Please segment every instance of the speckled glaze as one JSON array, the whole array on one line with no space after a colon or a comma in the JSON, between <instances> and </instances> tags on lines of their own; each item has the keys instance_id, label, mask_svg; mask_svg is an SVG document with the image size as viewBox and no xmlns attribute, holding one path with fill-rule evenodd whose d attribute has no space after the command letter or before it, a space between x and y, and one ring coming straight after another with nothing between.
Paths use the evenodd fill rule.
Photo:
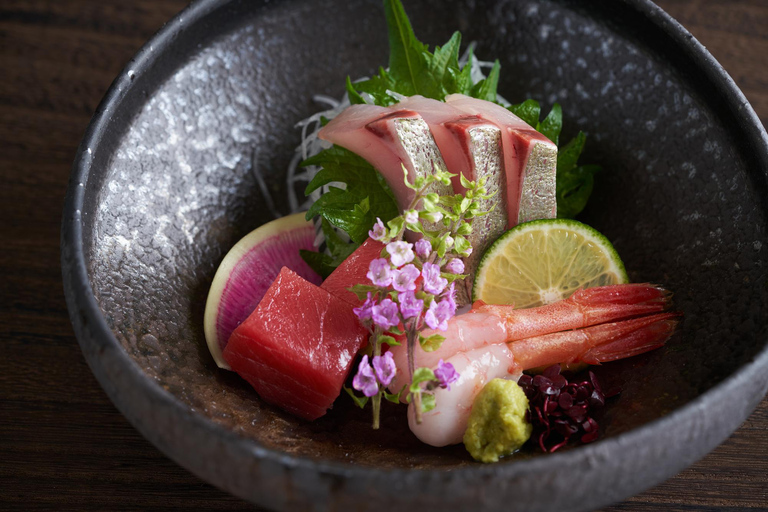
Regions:
<instances>
[{"instance_id":1,"label":"speckled glaze","mask_svg":"<svg viewBox=\"0 0 768 512\"><path fill-rule=\"evenodd\" d=\"M237 376L217 369L205 346L202 318L207 291L221 257L242 236L273 217L270 201L281 214L289 212L285 170L300 137L293 124L317 110L312 94L342 95L344 77L371 74L387 57L383 11L378 1L298 1L288 2L200 0L166 25L125 68L99 107L78 152L65 205L62 234L62 261L65 290L75 331L94 374L125 416L166 454L207 481L262 506L283 510L586 510L625 498L673 475L715 447L747 417L768 389L766 242L768 138L749 105L719 65L683 28L645 0L524 1L518 0L451 2L409 1L407 8L420 39L440 45L458 28L480 57L502 60L501 94L514 102L529 97L564 104L566 139L583 129L590 136L583 160L603 165L594 196L582 219L606 234L620 252L632 279L663 283L675 292L676 307L685 313L681 329L663 350L598 368L604 380L624 387L602 417L602 441L545 456L528 449L494 466L473 463L461 447L435 449L419 444L407 431L405 409L387 403L382 431L371 432L368 416L341 399L326 417L308 424L261 402Z\"/></svg>"}]
</instances>

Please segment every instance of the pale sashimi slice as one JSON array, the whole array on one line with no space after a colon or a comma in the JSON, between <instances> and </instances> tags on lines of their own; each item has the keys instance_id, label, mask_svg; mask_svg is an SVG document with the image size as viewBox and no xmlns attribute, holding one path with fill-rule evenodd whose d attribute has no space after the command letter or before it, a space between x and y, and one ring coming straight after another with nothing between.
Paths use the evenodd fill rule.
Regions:
<instances>
[{"instance_id":1,"label":"pale sashimi slice","mask_svg":"<svg viewBox=\"0 0 768 512\"><path fill-rule=\"evenodd\" d=\"M403 166L407 170L409 181L413 182L418 177L432 174L436 167L446 169L445 164L427 124L418 113L407 109L397 109L367 105L353 105L341 113L318 132L318 137L350 150L367 161L384 177L391 189L401 211L409 208L415 192L404 184ZM442 194L452 194L451 187L436 183L427 191Z\"/></svg>"},{"instance_id":2,"label":"pale sashimi slice","mask_svg":"<svg viewBox=\"0 0 768 512\"><path fill-rule=\"evenodd\" d=\"M401 165L405 165L411 177L413 176L413 169L409 159L403 158L402 150L398 145L394 136L387 136L381 133L381 129L371 130L368 125L388 118L396 111L391 108L365 104L360 104L348 107L318 132L318 137L349 150L366 160L386 178L401 211L406 207L413 192L404 185ZM415 112L408 110L399 110L396 115L402 118L419 117Z\"/></svg>"},{"instance_id":3,"label":"pale sashimi slice","mask_svg":"<svg viewBox=\"0 0 768 512\"><path fill-rule=\"evenodd\" d=\"M305 219L305 213L297 213L265 224L245 236L225 256L214 277L207 299L204 318L204 333L209 350L217 365L221 368L230 370L230 365L223 359L222 352L234 330L253 312L283 267L287 267L311 283L318 285L322 282L321 277L312 270L300 256L299 249L314 250L315 231L313 224Z\"/></svg>"},{"instance_id":4,"label":"pale sashimi slice","mask_svg":"<svg viewBox=\"0 0 768 512\"><path fill-rule=\"evenodd\" d=\"M393 110L387 107L365 104L356 104L345 109L318 132L318 137L322 139L347 149L365 159L378 169L378 166L385 167L399 166L399 159L396 153L391 149L391 144L384 140L377 134L365 129L367 124L384 116L391 114Z\"/></svg>"},{"instance_id":5,"label":"pale sashimi slice","mask_svg":"<svg viewBox=\"0 0 768 512\"><path fill-rule=\"evenodd\" d=\"M502 130L502 140L508 191L517 190L517 194L508 193L507 198L507 208L511 219L517 211L517 220L508 227L532 220L556 217L556 172L557 146L507 109L497 104L458 94L453 94L446 97L447 103L469 114L477 115L499 126Z\"/></svg>"},{"instance_id":6,"label":"pale sashimi slice","mask_svg":"<svg viewBox=\"0 0 768 512\"><path fill-rule=\"evenodd\" d=\"M495 240L506 231L508 225L512 225L518 219L515 211L512 218L507 209L506 197L515 191L509 191L505 170L500 130L497 126L473 116L446 123L446 127L455 135L455 144L470 156L470 167L466 178L472 181L478 182L484 179L486 191L493 197L478 200L480 210L490 212L486 215L474 218L472 222L472 232L466 237L474 250L465 260L465 273L469 275L463 282L467 291L467 295L471 296L472 285L476 269L482 256ZM465 189L459 184L454 183L454 189L460 193L466 193Z\"/></svg>"},{"instance_id":7,"label":"pale sashimi slice","mask_svg":"<svg viewBox=\"0 0 768 512\"><path fill-rule=\"evenodd\" d=\"M453 122L467 117L467 114L444 102L418 95L407 98L392 107L412 110L418 112L427 124L431 132L444 161L448 172L455 174L463 174L470 180L470 157L466 150L457 143L456 134L446 127L445 123ZM452 182L455 193L463 192L458 175Z\"/></svg>"},{"instance_id":8,"label":"pale sashimi slice","mask_svg":"<svg viewBox=\"0 0 768 512\"><path fill-rule=\"evenodd\" d=\"M460 175L473 182L486 178L486 188L494 197L481 201L480 210L492 213L473 220L473 230L467 237L473 248L472 254L465 259L466 273L470 276L463 281L468 297L472 288L472 277L482 255L493 242L506 231L509 220L505 200L507 189L501 140L501 131L498 126L476 115L470 115L444 102L416 95L406 99L394 106L416 110L427 123L445 162L449 172L456 175L452 180L453 192L463 194L467 191L461 184ZM515 212L513 221L517 222L517 212Z\"/></svg>"}]
</instances>

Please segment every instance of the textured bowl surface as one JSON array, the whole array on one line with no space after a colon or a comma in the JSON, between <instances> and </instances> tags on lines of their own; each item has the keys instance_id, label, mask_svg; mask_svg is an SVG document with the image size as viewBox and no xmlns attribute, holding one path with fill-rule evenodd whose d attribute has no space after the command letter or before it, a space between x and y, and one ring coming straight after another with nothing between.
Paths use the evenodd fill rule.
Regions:
<instances>
[{"instance_id":1,"label":"textured bowl surface","mask_svg":"<svg viewBox=\"0 0 768 512\"><path fill-rule=\"evenodd\" d=\"M612 239L633 281L659 282L675 292L676 307L685 313L681 328L663 350L598 368L601 377L624 388L605 411L602 441L544 456L530 449L492 466L473 463L461 446L438 450L421 444L409 434L403 408L386 407L382 431L371 432L368 415L341 398L326 417L308 424L265 404L235 375L217 369L204 344L203 313L207 292L220 259L239 238L275 216L262 190L266 190L281 215L289 212L285 170L301 137L294 123L320 109L312 95L342 96L345 76L371 75L388 55L381 2L328 0L281 2L205 0L195 3L165 27L128 65L100 106L79 151L67 197L62 234L63 273L72 320L90 366L118 407L146 437L195 474L239 496L276 509L460 509L580 510L619 500L666 479L715 447L748 416L768 388L768 306L766 237L768 140L754 113L725 73L688 33L654 6L642 0L527 1L523 0L458 2L419 1L406 4L418 37L432 45L444 43L455 29L461 30L481 58L499 58L503 67L499 91L513 102L532 96L549 106L556 101L564 105L566 140L582 129L589 137L583 160L604 166L584 220Z\"/></svg>"}]
</instances>

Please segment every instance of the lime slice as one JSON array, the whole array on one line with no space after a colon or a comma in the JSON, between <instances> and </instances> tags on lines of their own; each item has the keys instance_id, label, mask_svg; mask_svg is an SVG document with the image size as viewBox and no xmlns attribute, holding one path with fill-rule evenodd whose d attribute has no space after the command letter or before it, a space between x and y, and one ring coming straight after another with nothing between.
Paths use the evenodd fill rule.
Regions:
<instances>
[{"instance_id":1,"label":"lime slice","mask_svg":"<svg viewBox=\"0 0 768 512\"><path fill-rule=\"evenodd\" d=\"M544 219L521 224L505 232L486 252L480 262L473 285L473 301L480 300L489 304L513 304L518 308L534 307L555 302L566 298L578 289L613 284L627 283L628 279L623 263L607 238L591 227L571 219Z\"/></svg>"}]
</instances>

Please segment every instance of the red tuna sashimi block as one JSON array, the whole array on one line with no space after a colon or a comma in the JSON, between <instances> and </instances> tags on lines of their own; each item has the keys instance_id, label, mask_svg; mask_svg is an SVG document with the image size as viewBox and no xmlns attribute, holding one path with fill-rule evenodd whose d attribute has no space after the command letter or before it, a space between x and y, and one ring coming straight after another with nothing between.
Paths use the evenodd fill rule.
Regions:
<instances>
[{"instance_id":1,"label":"red tuna sashimi block","mask_svg":"<svg viewBox=\"0 0 768 512\"><path fill-rule=\"evenodd\" d=\"M249 382L264 400L302 418L313 420L325 414L339 394L356 354L367 339L367 332L362 326L348 303L305 280L292 271L284 267L256 309L233 333L223 353L224 358L235 372Z\"/></svg>"},{"instance_id":2,"label":"red tuna sashimi block","mask_svg":"<svg viewBox=\"0 0 768 512\"><path fill-rule=\"evenodd\" d=\"M321 287L333 295L355 306L359 306L363 301L359 300L356 295L347 290L357 284L371 284L366 275L371 261L379 257L384 247L382 243L369 238L359 247L324 280Z\"/></svg>"}]
</instances>

